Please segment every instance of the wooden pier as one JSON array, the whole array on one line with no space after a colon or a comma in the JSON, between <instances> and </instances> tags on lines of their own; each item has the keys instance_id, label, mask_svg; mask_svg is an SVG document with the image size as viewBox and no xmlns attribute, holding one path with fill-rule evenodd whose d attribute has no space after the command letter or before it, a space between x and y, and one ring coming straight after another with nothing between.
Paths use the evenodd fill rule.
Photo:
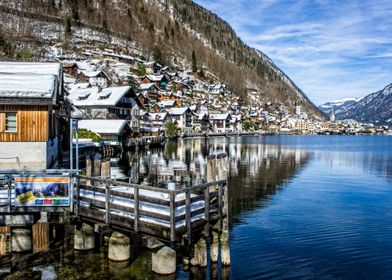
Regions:
<instances>
[{"instance_id":1,"label":"wooden pier","mask_svg":"<svg viewBox=\"0 0 392 280\"><path fill-rule=\"evenodd\" d=\"M40 215L45 212L59 212L71 214L71 222L75 225L74 242L74 250L92 250L95 245L95 233L99 233L102 240L110 235L108 259L116 261L129 260L133 240L131 236L137 235L137 239L143 239L143 245L152 251L152 270L159 274L173 274L176 269L176 252L173 248L187 244L189 254L184 257L184 265L207 266L208 242L211 242L211 262L218 262L218 248L220 248L222 265L230 265L230 261L228 229L228 208L227 162L226 153L208 156L206 170L207 178L204 184L173 189L167 189L89 176L83 176L72 170L66 176L64 171L45 174L39 171L18 173L13 171L4 172L0 177L2 185L0 189L0 226L7 226L11 228L11 240L14 240L12 252L20 252L32 250L34 241L31 234ZM15 188L15 181L32 182L36 180L43 180L47 174L49 179L57 176L62 180L59 173L68 178L70 183L68 194L68 205L34 206L20 206L20 197L16 198L18 192ZM14 183L10 178L15 177Z\"/></svg>"}]
</instances>

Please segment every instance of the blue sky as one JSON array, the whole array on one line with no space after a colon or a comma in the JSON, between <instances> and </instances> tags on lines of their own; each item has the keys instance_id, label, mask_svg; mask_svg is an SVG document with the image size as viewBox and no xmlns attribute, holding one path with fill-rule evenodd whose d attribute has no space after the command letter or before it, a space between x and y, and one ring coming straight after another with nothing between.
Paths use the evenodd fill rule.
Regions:
<instances>
[{"instance_id":1,"label":"blue sky","mask_svg":"<svg viewBox=\"0 0 392 280\"><path fill-rule=\"evenodd\" d=\"M250 46L259 49L268 55L310 98L317 105L329 101L351 97L361 97L381 89L392 82L392 0L386 0L330 0L228 0L195 0L195 2L217 14L231 25L242 40Z\"/></svg>"}]
</instances>

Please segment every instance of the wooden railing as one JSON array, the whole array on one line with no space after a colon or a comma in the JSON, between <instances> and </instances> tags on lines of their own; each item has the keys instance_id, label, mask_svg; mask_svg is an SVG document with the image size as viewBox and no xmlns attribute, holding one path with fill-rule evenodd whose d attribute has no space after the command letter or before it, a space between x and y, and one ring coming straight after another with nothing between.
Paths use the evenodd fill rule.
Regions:
<instances>
[{"instance_id":1,"label":"wooden railing","mask_svg":"<svg viewBox=\"0 0 392 280\"><path fill-rule=\"evenodd\" d=\"M223 217L225 196L227 181L223 180L176 190L171 190L98 178L74 175L76 179L75 186L75 201L74 210L75 214L83 218L87 218L113 226L154 235L167 239L173 242L184 233L190 240L192 232L192 225L210 222L212 213L217 217Z\"/></svg>"}]
</instances>

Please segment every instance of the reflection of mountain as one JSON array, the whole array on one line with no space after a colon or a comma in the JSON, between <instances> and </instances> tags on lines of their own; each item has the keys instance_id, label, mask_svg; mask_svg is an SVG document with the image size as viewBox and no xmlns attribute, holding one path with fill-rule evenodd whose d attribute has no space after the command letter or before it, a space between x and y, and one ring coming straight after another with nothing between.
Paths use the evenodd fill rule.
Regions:
<instances>
[{"instance_id":1,"label":"reflection of mountain","mask_svg":"<svg viewBox=\"0 0 392 280\"><path fill-rule=\"evenodd\" d=\"M332 169L337 169L342 171L346 170L350 173L357 170L370 175L374 175L385 178L390 182L392 181L392 157L387 153L368 153L346 152L332 152L318 151L314 153L316 159L328 161Z\"/></svg>"},{"instance_id":2,"label":"reflection of mountain","mask_svg":"<svg viewBox=\"0 0 392 280\"><path fill-rule=\"evenodd\" d=\"M228 153L229 173L229 191L231 212L233 218L240 212L254 209L259 206L261 198L275 193L278 188L294 175L297 170L306 162L309 156L304 150L285 148L281 146L257 143L242 143L242 138L220 138L207 139L202 138L181 140L167 143L165 147L144 151L128 153L127 160L129 165L127 173L130 177L132 182L141 183L164 187L170 182L175 184L177 188L186 185L198 184L206 181L206 173L207 155L218 152L224 152Z\"/></svg>"}]
</instances>

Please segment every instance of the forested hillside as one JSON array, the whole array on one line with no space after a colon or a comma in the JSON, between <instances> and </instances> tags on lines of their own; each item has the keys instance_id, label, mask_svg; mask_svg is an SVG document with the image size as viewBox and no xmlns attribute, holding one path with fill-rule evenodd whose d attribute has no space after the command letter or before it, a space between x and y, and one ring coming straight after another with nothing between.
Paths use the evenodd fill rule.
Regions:
<instances>
[{"instance_id":1,"label":"forested hillside","mask_svg":"<svg viewBox=\"0 0 392 280\"><path fill-rule=\"evenodd\" d=\"M295 105L300 105L312 116L323 119L323 114L315 107L301 90L263 54L245 45L228 24L217 16L189 0L54 0L31 1L27 0L3 0L0 4L0 58L10 60L44 60L48 57L47 53L53 45L60 46L62 50L80 53L86 45L102 48L109 47L115 50L149 59L153 59L165 65L184 68L191 67L193 51L194 55L193 61L200 76L212 80L216 77L224 81L235 94L247 101L249 89L259 91L259 104L262 108L267 102L277 106L283 106L289 111L294 111Z\"/></svg>"}]
</instances>

